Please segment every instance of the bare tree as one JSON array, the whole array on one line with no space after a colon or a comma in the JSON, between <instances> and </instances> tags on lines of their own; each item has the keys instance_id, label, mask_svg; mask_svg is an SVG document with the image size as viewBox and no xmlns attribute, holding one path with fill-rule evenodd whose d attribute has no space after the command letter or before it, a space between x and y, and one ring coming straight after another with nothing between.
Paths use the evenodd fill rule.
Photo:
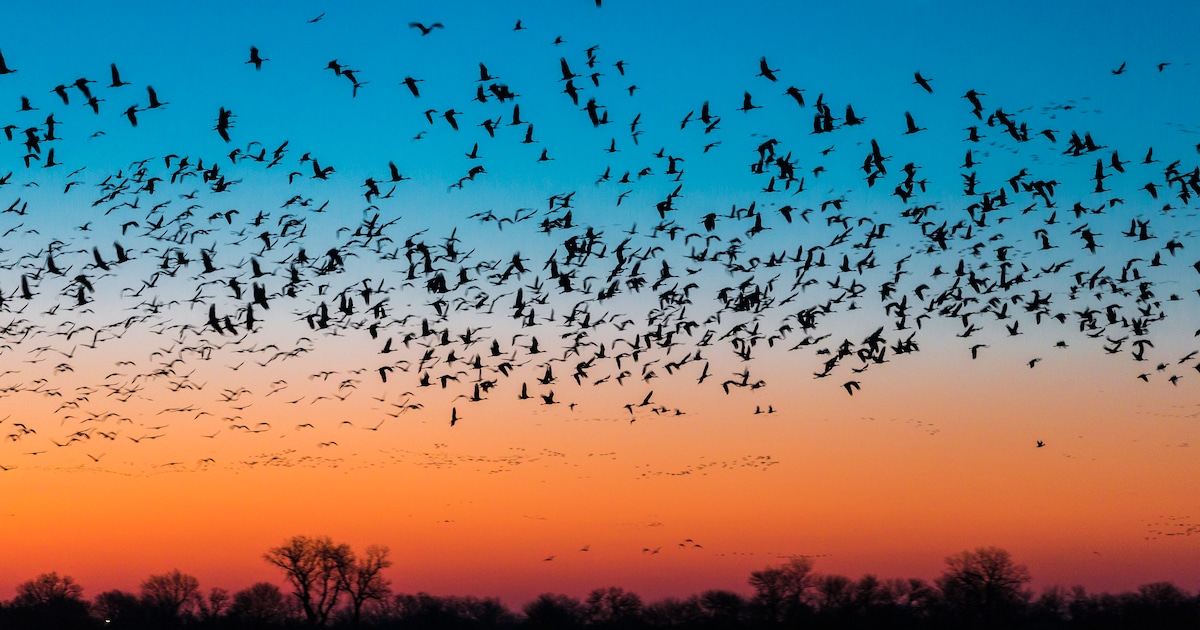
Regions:
<instances>
[{"instance_id":1,"label":"bare tree","mask_svg":"<svg viewBox=\"0 0 1200 630\"><path fill-rule=\"evenodd\" d=\"M305 617L306 624L311 627L324 627L344 590L342 577L353 560L353 553L347 544L335 544L328 536L311 538L303 535L292 537L281 546L272 548L263 556L265 560L283 570L286 580L292 587Z\"/></svg>"},{"instance_id":2,"label":"bare tree","mask_svg":"<svg viewBox=\"0 0 1200 630\"><path fill-rule=\"evenodd\" d=\"M936 581L952 611L973 618L987 626L994 624L1003 624L1027 602L1031 595L1023 590L1023 586L1032 579L1025 565L1016 564L1006 550L996 547L979 547L974 550L964 551L946 558L946 569Z\"/></svg>"},{"instance_id":3,"label":"bare tree","mask_svg":"<svg viewBox=\"0 0 1200 630\"><path fill-rule=\"evenodd\" d=\"M27 606L53 604L63 601L82 599L83 588L69 576L60 576L55 572L41 574L36 578L19 584L16 588L17 597L13 600L14 605Z\"/></svg>"},{"instance_id":4,"label":"bare tree","mask_svg":"<svg viewBox=\"0 0 1200 630\"><path fill-rule=\"evenodd\" d=\"M363 557L359 558L351 554L348 561L340 569L341 588L347 595L349 599L352 627L359 627L361 619L361 612L365 603L369 601L382 601L390 595L390 581L382 576L382 571L392 566L392 561L388 558L389 548L385 546L372 545L367 548Z\"/></svg>"},{"instance_id":5,"label":"bare tree","mask_svg":"<svg viewBox=\"0 0 1200 630\"><path fill-rule=\"evenodd\" d=\"M640 597L635 593L627 591L620 587L613 586L604 588L598 588L591 591L583 604L584 619L588 625L603 627L619 627L632 625L639 619L643 609L643 603Z\"/></svg>"},{"instance_id":6,"label":"bare tree","mask_svg":"<svg viewBox=\"0 0 1200 630\"><path fill-rule=\"evenodd\" d=\"M163 618L173 622L191 614L200 600L199 580L176 569L168 573L149 576L141 585L141 598L145 605Z\"/></svg>"},{"instance_id":7,"label":"bare tree","mask_svg":"<svg viewBox=\"0 0 1200 630\"><path fill-rule=\"evenodd\" d=\"M227 613L231 603L231 596L228 590L218 587L213 587L209 592L207 597L197 597L197 605L201 619L207 622L212 622L218 619Z\"/></svg>"},{"instance_id":8,"label":"bare tree","mask_svg":"<svg viewBox=\"0 0 1200 630\"><path fill-rule=\"evenodd\" d=\"M92 603L93 614L107 626L115 627L134 627L145 626L148 622L146 618L146 608L140 599L133 593L117 589L114 589L97 594Z\"/></svg>"},{"instance_id":9,"label":"bare tree","mask_svg":"<svg viewBox=\"0 0 1200 630\"><path fill-rule=\"evenodd\" d=\"M249 587L238 592L233 595L233 601L229 614L239 621L252 627L268 627L272 625L279 624L287 620L290 612L288 600L279 587L274 584L266 582L258 582Z\"/></svg>"},{"instance_id":10,"label":"bare tree","mask_svg":"<svg viewBox=\"0 0 1200 630\"><path fill-rule=\"evenodd\" d=\"M82 587L69 576L60 576L55 572L40 574L37 578L19 584L16 588L17 595L10 605L11 609L31 622L28 626L21 625L18 618L7 618L17 622L16 627L41 627L63 629L85 628L90 626L89 609L88 603L82 599ZM0 618L0 627L8 627L6 620Z\"/></svg>"},{"instance_id":11,"label":"bare tree","mask_svg":"<svg viewBox=\"0 0 1200 630\"><path fill-rule=\"evenodd\" d=\"M544 593L524 606L523 611L526 617L526 626L532 628L544 628L565 629L581 626L584 615L583 605L579 600L563 594Z\"/></svg>"},{"instance_id":12,"label":"bare tree","mask_svg":"<svg viewBox=\"0 0 1200 630\"><path fill-rule=\"evenodd\" d=\"M782 565L770 567L759 571L752 572L749 583L755 590L754 602L761 610L766 619L771 623L780 623L798 618L802 611L807 610L809 591L814 587L816 578L813 572L813 563L809 558L797 557Z\"/></svg>"}]
</instances>

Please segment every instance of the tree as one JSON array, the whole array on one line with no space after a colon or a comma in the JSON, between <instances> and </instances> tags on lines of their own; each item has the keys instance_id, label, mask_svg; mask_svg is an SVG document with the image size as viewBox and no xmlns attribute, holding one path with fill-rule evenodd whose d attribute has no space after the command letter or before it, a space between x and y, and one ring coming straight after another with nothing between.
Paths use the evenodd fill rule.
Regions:
<instances>
[{"instance_id":1,"label":"tree","mask_svg":"<svg viewBox=\"0 0 1200 630\"><path fill-rule=\"evenodd\" d=\"M125 628L135 628L148 627L146 609L142 602L135 594L117 589L101 592L93 600L93 614L107 626Z\"/></svg>"},{"instance_id":2,"label":"tree","mask_svg":"<svg viewBox=\"0 0 1200 630\"><path fill-rule=\"evenodd\" d=\"M421 592L416 594L398 594L380 607L385 619L395 627L410 628L500 628L516 626L516 617L495 598L480 598L472 596L451 596L441 597Z\"/></svg>"},{"instance_id":3,"label":"tree","mask_svg":"<svg viewBox=\"0 0 1200 630\"><path fill-rule=\"evenodd\" d=\"M343 592L343 577L353 560L353 553L347 544L335 544L328 536L311 538L303 535L293 537L280 546L272 548L263 556L265 560L283 570L285 577L301 607L307 625L311 627L324 627Z\"/></svg>"},{"instance_id":4,"label":"tree","mask_svg":"<svg viewBox=\"0 0 1200 630\"><path fill-rule=\"evenodd\" d=\"M583 605L579 600L563 594L543 593L524 607L523 611L526 618L526 625L531 628L546 628L565 629L577 627L582 624L583 614Z\"/></svg>"},{"instance_id":5,"label":"tree","mask_svg":"<svg viewBox=\"0 0 1200 630\"><path fill-rule=\"evenodd\" d=\"M1007 551L997 547L979 547L974 550L964 551L946 558L946 569L936 581L944 595L952 613L963 619L991 627L1008 623L1031 597L1022 587L1032 579L1026 567L1015 563Z\"/></svg>"},{"instance_id":6,"label":"tree","mask_svg":"<svg viewBox=\"0 0 1200 630\"><path fill-rule=\"evenodd\" d=\"M19 584L16 588L17 596L13 599L13 604L19 606L30 606L55 604L67 601L82 601L83 588L69 576L60 576L55 572L41 574L36 578Z\"/></svg>"},{"instance_id":7,"label":"tree","mask_svg":"<svg viewBox=\"0 0 1200 630\"><path fill-rule=\"evenodd\" d=\"M697 595L684 599L669 597L650 603L643 608L641 616L646 625L652 628L696 628L706 621Z\"/></svg>"},{"instance_id":8,"label":"tree","mask_svg":"<svg viewBox=\"0 0 1200 630\"><path fill-rule=\"evenodd\" d=\"M743 613L746 608L746 601L742 596L735 592L723 590L708 590L699 595L699 603L701 611L709 627L716 628L734 628L740 626Z\"/></svg>"},{"instance_id":9,"label":"tree","mask_svg":"<svg viewBox=\"0 0 1200 630\"><path fill-rule=\"evenodd\" d=\"M352 553L347 562L341 566L339 575L340 587L347 595L350 601L351 623L356 628L360 626L362 608L367 601L382 602L390 593L390 581L382 576L382 571L392 566L392 561L388 558L389 547L371 544L362 558L356 558Z\"/></svg>"},{"instance_id":10,"label":"tree","mask_svg":"<svg viewBox=\"0 0 1200 630\"><path fill-rule=\"evenodd\" d=\"M83 588L69 576L60 576L54 571L19 584L16 588L17 595L12 602L12 608L18 613L17 620L29 621L29 627L80 628L85 627L90 621L87 602L82 599Z\"/></svg>"},{"instance_id":11,"label":"tree","mask_svg":"<svg viewBox=\"0 0 1200 630\"><path fill-rule=\"evenodd\" d=\"M205 622L214 622L227 613L231 603L231 596L227 589L217 587L213 587L209 592L207 597L197 597L197 604L200 617Z\"/></svg>"},{"instance_id":12,"label":"tree","mask_svg":"<svg viewBox=\"0 0 1200 630\"><path fill-rule=\"evenodd\" d=\"M605 588L597 588L589 594L583 605L584 617L589 625L593 626L614 628L633 627L639 622L643 607L643 603L640 597L635 593L626 591L620 587L613 586Z\"/></svg>"},{"instance_id":13,"label":"tree","mask_svg":"<svg viewBox=\"0 0 1200 630\"><path fill-rule=\"evenodd\" d=\"M141 585L141 598L144 603L160 620L164 620L168 623L178 623L182 617L190 616L197 606L199 598L199 580L176 569L168 573L149 576Z\"/></svg>"},{"instance_id":14,"label":"tree","mask_svg":"<svg viewBox=\"0 0 1200 630\"><path fill-rule=\"evenodd\" d=\"M792 558L788 563L753 572L748 582L755 590L754 603L760 610L767 623L780 623L797 620L808 608L808 592L815 584L812 560L804 557Z\"/></svg>"},{"instance_id":15,"label":"tree","mask_svg":"<svg viewBox=\"0 0 1200 630\"><path fill-rule=\"evenodd\" d=\"M234 594L229 614L234 618L246 624L251 627L260 628L282 623L288 618L290 612L287 599L279 587L274 584L266 582L259 582Z\"/></svg>"},{"instance_id":16,"label":"tree","mask_svg":"<svg viewBox=\"0 0 1200 630\"><path fill-rule=\"evenodd\" d=\"M848 618L856 612L855 603L855 583L847 577L840 575L821 575L815 581L815 598L822 618L836 625Z\"/></svg>"}]
</instances>

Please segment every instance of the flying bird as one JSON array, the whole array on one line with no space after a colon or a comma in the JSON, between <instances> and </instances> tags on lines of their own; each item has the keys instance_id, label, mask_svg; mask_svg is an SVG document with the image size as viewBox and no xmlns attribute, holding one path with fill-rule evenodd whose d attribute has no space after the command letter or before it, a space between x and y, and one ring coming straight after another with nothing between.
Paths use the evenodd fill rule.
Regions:
<instances>
[{"instance_id":1,"label":"flying bird","mask_svg":"<svg viewBox=\"0 0 1200 630\"><path fill-rule=\"evenodd\" d=\"M427 26L419 22L410 22L407 26L420 30L422 36L427 36L435 29L440 28L444 28L444 25L440 22L436 22Z\"/></svg>"},{"instance_id":2,"label":"flying bird","mask_svg":"<svg viewBox=\"0 0 1200 630\"><path fill-rule=\"evenodd\" d=\"M933 92L932 88L929 84L930 79L923 77L919 71L918 71L913 74L915 79L913 83L920 86L929 93Z\"/></svg>"},{"instance_id":3,"label":"flying bird","mask_svg":"<svg viewBox=\"0 0 1200 630\"><path fill-rule=\"evenodd\" d=\"M253 64L256 70L261 70L262 63L270 59L260 57L259 49L255 46L251 46L249 60L244 63L249 64Z\"/></svg>"},{"instance_id":4,"label":"flying bird","mask_svg":"<svg viewBox=\"0 0 1200 630\"><path fill-rule=\"evenodd\" d=\"M778 69L770 69L766 57L764 56L760 58L759 64L760 72L755 76L762 76L773 82L778 81L774 73L778 71Z\"/></svg>"}]
</instances>

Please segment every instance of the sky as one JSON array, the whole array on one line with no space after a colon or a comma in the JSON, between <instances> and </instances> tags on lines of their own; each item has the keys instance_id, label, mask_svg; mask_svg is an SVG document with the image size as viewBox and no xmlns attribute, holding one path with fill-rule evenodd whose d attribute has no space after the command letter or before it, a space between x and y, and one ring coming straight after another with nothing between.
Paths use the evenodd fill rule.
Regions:
<instances>
[{"instance_id":1,"label":"sky","mask_svg":"<svg viewBox=\"0 0 1200 630\"><path fill-rule=\"evenodd\" d=\"M395 591L496 596L516 606L546 591L577 595L615 583L650 598L721 588L744 591L750 571L809 555L820 572L933 579L951 553L996 544L1028 566L1036 582L1116 591L1159 579L1200 586L1197 435L1200 272L1195 196L1200 194L1200 74L1189 32L1200 8L1174 3L1009 3L1002 12L954 2L777 3L571 2L353 3L127 4L65 3L52 17L31 6L9 7L0 88L0 209L0 530L7 542L0 594L43 571L72 575L93 594L176 568L227 589L280 578L261 554L293 535L327 535L361 549L372 543L391 547ZM833 128L813 132L820 102Z\"/></svg>"}]
</instances>

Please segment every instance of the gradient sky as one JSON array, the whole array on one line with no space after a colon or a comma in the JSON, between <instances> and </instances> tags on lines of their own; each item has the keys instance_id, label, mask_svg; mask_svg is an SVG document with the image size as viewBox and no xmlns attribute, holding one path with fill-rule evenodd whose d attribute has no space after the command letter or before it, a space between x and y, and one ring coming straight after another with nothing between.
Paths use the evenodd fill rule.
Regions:
<instances>
[{"instance_id":1,"label":"gradient sky","mask_svg":"<svg viewBox=\"0 0 1200 630\"><path fill-rule=\"evenodd\" d=\"M1200 474L1196 200L1178 195L1200 160L1200 76L1192 34L1200 8L1183 3L1007 3L1001 11L942 1L826 3L603 2L354 3L124 3L118 11L91 3L8 7L0 51L12 73L0 76L0 121L14 132L0 150L0 292L0 532L6 540L0 594L45 570L72 575L93 594L178 567L207 585L236 588L279 577L261 553L297 533L392 547L395 590L497 596L516 606L547 590L578 595L615 583L651 598L717 588L744 590L749 572L797 555L814 556L820 572L934 578L947 555L981 545L1001 545L1029 567L1036 581L1116 591L1159 579L1200 585L1200 511L1194 485ZM469 282L439 296L428 291L420 267L410 282L405 241L427 244L452 287L464 268ZM635 292L624 264L617 296L598 302L624 239L647 284ZM886 363L850 357L815 379L845 340L854 353L882 326ZM799 184L751 171L766 140L794 166ZM770 304L759 313L732 312L719 297L769 287ZM509 85L524 124L511 126L513 101L472 101L478 85ZM593 257L568 265L565 240L598 233ZM1007 182L1025 168L1024 182L1056 181L1055 205ZM975 293L967 278L996 282L1002 262L1026 282ZM1004 190L1009 202L975 225L968 207ZM906 202L893 194L910 162L926 186ZM250 332L244 316L255 282L271 296ZM872 187L862 167L875 140L889 160ZM660 292L695 282L685 309L662 307ZM181 157L225 176L225 193L191 167L173 182ZM816 102L828 103L838 129L812 134ZM1021 143L990 119L999 111L1029 128ZM1069 155L1070 133L1090 134L1101 149ZM549 258L575 273L568 293L544 266ZM577 74L578 105L564 92L560 58ZM812 330L802 330L797 311L830 305ZM533 327L513 315L518 289L535 313ZM235 114L227 143L214 130L222 107ZM593 97L610 123L593 127L583 106ZM207 325L210 307L239 331L219 334ZM927 235L944 222L954 232L943 251ZM828 262L802 274L797 247ZM644 348L661 324L677 344ZM327 329L308 326L324 302L332 315ZM90 78L98 115L73 82ZM326 68L331 59L352 70L360 86ZM498 278L518 253L529 271ZM703 102L720 121L708 132L699 118ZM246 63L252 45L266 58L260 71ZM965 195L963 177L974 171L979 195ZM339 313L339 294L355 299L353 314ZM842 126L847 103L865 123ZM722 252L739 238L738 269ZM423 37L409 22L445 24ZM604 345L578 385L573 373ZM345 266L322 272L334 247ZM305 155L334 170L320 180ZM129 85L109 87L110 62ZM962 94L981 92L980 118ZM1082 231L1097 234L1095 253L1083 248ZM907 320L886 304L907 297ZM386 197L363 198L371 177ZM763 56L779 80L757 76ZM925 130L906 135L905 111ZM40 139L38 153L25 147L26 129ZM894 354L909 335L920 351ZM496 384L473 401L475 380ZM678 191L664 219L655 205ZM926 226L903 214L923 206ZM652 291L666 261L673 276ZM290 264L302 278L289 297ZM133 260L115 264L117 241ZM148 85L165 105L149 110ZM400 82L419 78L419 99ZM479 125L500 118L494 139ZM805 107L783 92L802 88ZM218 269L204 274L202 249ZM406 179L390 183L389 161ZM1079 324L1094 308L1097 327ZM456 110L458 131L441 114Z\"/></svg>"}]
</instances>

